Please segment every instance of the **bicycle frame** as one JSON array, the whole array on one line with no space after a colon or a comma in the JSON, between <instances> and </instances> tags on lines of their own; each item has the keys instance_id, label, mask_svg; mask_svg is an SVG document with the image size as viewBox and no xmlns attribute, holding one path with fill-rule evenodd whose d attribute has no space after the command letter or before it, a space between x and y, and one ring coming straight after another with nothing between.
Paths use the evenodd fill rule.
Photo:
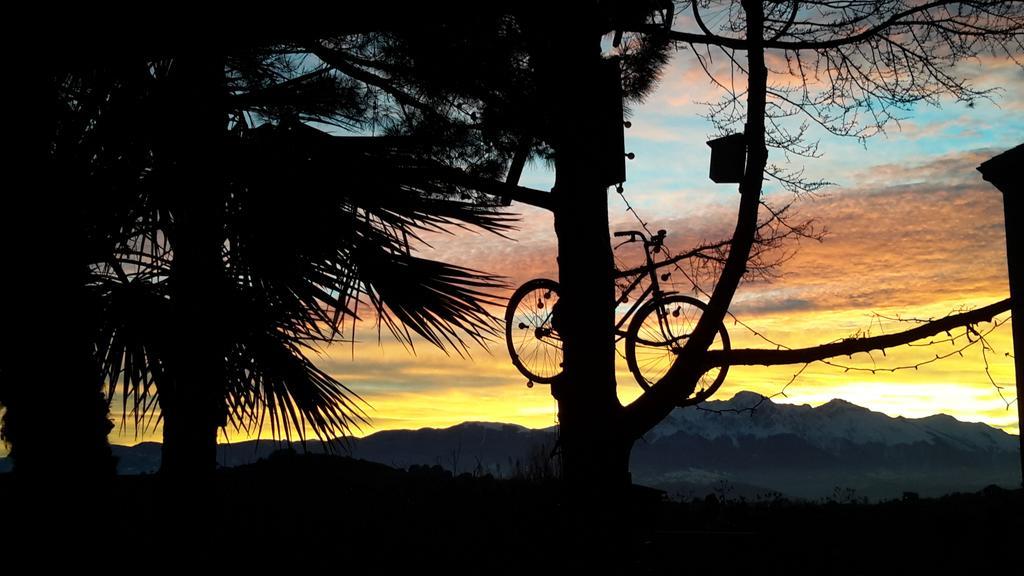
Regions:
<instances>
[{"instance_id":1,"label":"bicycle frame","mask_svg":"<svg viewBox=\"0 0 1024 576\"><path fill-rule=\"evenodd\" d=\"M623 298L629 295L642 281L646 274L650 281L649 285L633 303L622 317L615 325L616 340L626 337L626 332L623 328L632 316L646 301L652 294L655 300L674 292L661 291L657 269L671 264L673 262L665 262L655 263L652 254L652 248L660 246L665 233L662 229L658 235L649 240L639 231L617 232L616 235L629 235L634 238L619 245L634 241L636 237L642 239L646 262L644 266L615 273L614 278L627 278L635 275L635 277L621 293L615 302L621 302Z\"/></svg>"},{"instance_id":2,"label":"bicycle frame","mask_svg":"<svg viewBox=\"0 0 1024 576\"><path fill-rule=\"evenodd\" d=\"M623 328L638 308L646 302L648 296L656 292L660 292L660 290L656 290L656 283L646 287L639 298L634 299L633 303L621 318L615 325L616 340L620 339L626 336L626 332ZM633 280L627 288L622 291L623 296L628 294L639 285L644 276L640 274ZM617 302L621 300L622 296L620 296Z\"/></svg>"}]
</instances>

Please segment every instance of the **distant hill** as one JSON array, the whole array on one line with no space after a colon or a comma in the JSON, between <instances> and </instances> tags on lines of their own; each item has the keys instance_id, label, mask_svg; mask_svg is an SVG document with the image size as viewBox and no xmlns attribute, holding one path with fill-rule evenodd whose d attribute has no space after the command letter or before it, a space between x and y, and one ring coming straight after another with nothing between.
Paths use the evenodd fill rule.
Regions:
<instances>
[{"instance_id":1,"label":"distant hill","mask_svg":"<svg viewBox=\"0 0 1024 576\"><path fill-rule=\"evenodd\" d=\"M976 491L990 484L1012 487L1020 486L1018 438L984 424L962 422L942 414L918 419L894 418L836 399L816 408L763 402L755 412L743 411L761 399L756 393L742 392L729 400L707 402L704 410L677 409L634 446L631 463L634 482L663 489L674 495L697 498L713 492L722 497L755 497L773 492L794 498L893 498L911 490L923 496ZM350 456L401 468L416 465L439 465L456 473L479 472L505 477L543 463L555 443L555 429L534 430L511 424L468 422L449 428L383 431L348 443ZM151 473L159 468L160 444L144 443L131 447L115 446L121 474ZM262 440L219 446L218 457L223 466L238 466L265 458L288 444ZM304 448L311 452L323 452L320 442L311 442Z\"/></svg>"}]
</instances>

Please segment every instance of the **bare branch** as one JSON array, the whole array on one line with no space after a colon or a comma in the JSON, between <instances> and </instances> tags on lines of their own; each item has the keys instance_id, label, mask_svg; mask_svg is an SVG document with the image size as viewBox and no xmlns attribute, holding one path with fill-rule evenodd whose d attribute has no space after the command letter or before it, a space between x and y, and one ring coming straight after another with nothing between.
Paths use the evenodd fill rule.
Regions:
<instances>
[{"instance_id":1,"label":"bare branch","mask_svg":"<svg viewBox=\"0 0 1024 576\"><path fill-rule=\"evenodd\" d=\"M991 321L996 315L1009 311L1011 302L1009 298L975 310L954 314L931 321L906 331L870 337L850 338L827 344L806 348L778 350L756 349L735 349L727 352L721 351L707 351L706 362L709 367L728 365L769 365L801 364L876 350L882 350L907 344L957 328Z\"/></svg>"},{"instance_id":2,"label":"bare branch","mask_svg":"<svg viewBox=\"0 0 1024 576\"><path fill-rule=\"evenodd\" d=\"M706 354L725 316L738 286L747 269L750 253L756 238L762 187L762 176L768 158L764 137L764 117L767 76L763 52L758 45L763 33L763 11L759 2L744 2L744 7L749 10L747 25L751 48L747 53L749 66L747 98L747 130L748 160L740 187L740 202L732 246L718 282L711 296L707 307L682 350L664 377L625 409L627 421L626 427L634 437L638 437L664 418L675 405L677 399L689 396L702 372L698 359Z\"/></svg>"}]
</instances>

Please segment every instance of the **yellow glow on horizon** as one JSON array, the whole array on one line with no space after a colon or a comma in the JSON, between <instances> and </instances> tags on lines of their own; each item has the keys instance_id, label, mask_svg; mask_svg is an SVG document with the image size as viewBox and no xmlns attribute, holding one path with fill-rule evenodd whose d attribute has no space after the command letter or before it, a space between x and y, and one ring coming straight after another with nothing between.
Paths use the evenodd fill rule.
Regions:
<instances>
[{"instance_id":1,"label":"yellow glow on horizon","mask_svg":"<svg viewBox=\"0 0 1024 576\"><path fill-rule=\"evenodd\" d=\"M474 349L472 359L447 354L427 345L417 345L415 357L400 344L385 340L379 347L375 341L357 345L354 357L348 345L336 345L324 351L320 365L366 400L371 425L352 432L355 437L393 429L443 428L467 421L507 422L537 429L556 424L557 407L546 385L525 386L526 379L513 368L502 345L492 345L491 353ZM919 417L943 413L967 422L983 422L1013 434L1019 433L1015 406L1008 407L986 376L979 345L972 346L963 353L913 369L885 371L888 367L912 365L956 349L949 342L930 346L903 347L872 355L860 354L834 362L852 368L876 368L876 374L815 363L806 368L792 384L786 385L801 366L740 366L731 368L724 386L712 400L725 400L746 389L770 396L785 390L786 396L776 396L772 402L819 405L837 397L890 416ZM777 341L791 347L811 346L868 331L873 334L907 328L901 322L879 321L860 309L766 315L744 318L745 322ZM1010 349L1010 326L1008 322L986 338L997 354L989 354L990 371L996 382L1006 385L1004 393L1008 401L1014 398L1012 361L1002 354ZM965 302L936 302L916 310L875 310L881 315L912 314L918 317L942 317ZM616 372L620 401L627 404L642 392L619 356ZM768 346L765 342L737 325L728 325L734 348ZM983 295L967 305L982 305L997 300L999 295ZM246 440L253 436L229 430L230 441ZM158 439L152 431L144 439ZM959 338L957 348L967 342Z\"/></svg>"},{"instance_id":2,"label":"yellow glow on horizon","mask_svg":"<svg viewBox=\"0 0 1024 576\"><path fill-rule=\"evenodd\" d=\"M356 437L393 429L443 428L467 421L507 422L535 429L555 425L557 408L547 385L525 386L526 380L512 366L503 345L493 344L490 352L474 350L471 358L448 355L427 345L417 345L415 357L399 344L385 340L380 346L374 341L357 345L354 358L348 345L337 344L323 351L319 364L367 401L371 425L352 432ZM883 368L915 364L956 349L949 342L936 345L888 350L885 356L861 354L835 361L850 368L876 368L876 374L813 363L772 402L817 406L837 397L890 416L919 417L943 413L967 422L983 422L1012 434L1020 434L1015 404L1008 407L986 376L979 344L962 353L918 368L887 372ZM754 328L790 347L810 346L849 336L872 327L872 334L906 328L899 323L879 323L864 311L854 309L766 315L742 319ZM738 391L749 390L770 396L781 392L800 366L750 367L732 367L724 386L712 400L730 399ZM1006 400L1014 400L1013 362L1003 354L1011 350L1011 326L1008 322L986 338L997 354L988 354L990 372L996 382L1005 385ZM137 435L130 420L122 430L117 401L111 416L117 425L110 438L114 444L133 444L145 441L160 441L161 429L153 426ZM916 310L875 310L890 317L900 313L922 317L942 317L965 302L938 301ZM642 392L619 356L616 371L620 401L627 404ZM727 326L735 347L764 347L768 345L738 325ZM229 429L220 441L238 442L258 436ZM979 306L999 299L1001 295L982 295L966 304ZM268 428L259 437L270 438ZM983 333L990 323L979 326ZM7 451L0 445L0 456Z\"/></svg>"},{"instance_id":3,"label":"yellow glow on horizon","mask_svg":"<svg viewBox=\"0 0 1024 576\"><path fill-rule=\"evenodd\" d=\"M794 348L813 346L853 336L898 331L909 325L872 316L942 317L961 306L982 306L1008 297L1002 195L980 177L975 168L1005 146L1018 144L1024 113L1024 75L1007 59L982 57L971 81L979 86L1003 86L999 107L963 108L949 100L943 111L924 111L873 143L870 153L833 141L823 162L809 164L809 177L836 181L844 186L799 202L800 216L814 218L831 232L824 242L802 242L792 259L785 259L774 282L743 281L731 306L741 320L775 342ZM943 412L963 421L981 422L1019 434L1015 393L1010 322L987 338L993 352L984 355L979 344L935 363L930 359L956 351L963 342L899 348L809 365L794 379L801 366L736 366L714 400L724 400L743 390L774 396L772 402L818 405L837 397L892 416L919 417ZM362 436L383 430L450 426L469 420L506 422L537 428L555 424L557 408L546 385L530 387L511 364L500 336L487 353L474 346L470 358L445 353L418 339L413 353L384 333L379 344L372 309L360 307L359 343L330 345L312 360L364 399L372 424L352 434ZM627 213L618 194L608 194L611 229L635 229L637 217L670 233L666 244L678 253L704 242L729 237L735 224L736 189L707 182L704 139L693 137L695 115L706 111L696 100L715 101L718 92L695 62L677 58L661 77L660 88L635 110L626 143L636 151L625 196L637 212ZM421 256L504 275L512 286L536 277L557 278L557 249L552 212L515 203L510 211L522 217L510 239L461 229L452 234L424 232ZM116 423L111 442L122 444L161 440L160 427L137 431L131 422L121 428L120 398L115 398L111 416ZM627 404L642 392L619 355L616 367L619 400ZM727 322L733 348L775 347L737 324ZM638 244L616 251L616 257L641 258ZM236 442L256 435L228 429L222 439ZM553 174L549 172L528 186L548 190ZM766 185L765 199L784 199L775 183ZM61 363L59 344L55 339L54 365ZM990 378L1004 389L1002 398ZM919 366L891 372L887 368Z\"/></svg>"},{"instance_id":4,"label":"yellow glow on horizon","mask_svg":"<svg viewBox=\"0 0 1024 576\"><path fill-rule=\"evenodd\" d=\"M833 366L820 363L810 364L791 385L785 386L800 369L800 365L764 367L750 366L733 367L718 398L728 398L738 391L749 390L771 396L785 390L787 396L773 398L774 402L818 405L834 398L840 398L891 416L919 417L940 413L948 414L962 421L983 422L1014 434L1019 434L1016 406L1012 403L1016 395L1012 357L1011 323L1006 313L998 318L1002 325L985 338L992 349L983 354L981 344L977 343L959 352L968 342L961 336L953 344L944 333L926 341L887 350L884 355L878 351L830 360ZM914 324L882 320L862 310L835 310L759 317L749 323L774 340L794 348L812 346L856 335L877 335L906 329ZM922 318L936 318L947 315L963 305L977 307L997 301L1006 295L980 295L969 301L937 301L913 310L899 309L877 309L872 312L893 318L900 314ZM730 327L734 348L771 346L739 327ZM992 380L1003 387L1003 398L984 371L987 360ZM984 335L994 325L988 323L977 326ZM934 361L936 355L949 357Z\"/></svg>"}]
</instances>

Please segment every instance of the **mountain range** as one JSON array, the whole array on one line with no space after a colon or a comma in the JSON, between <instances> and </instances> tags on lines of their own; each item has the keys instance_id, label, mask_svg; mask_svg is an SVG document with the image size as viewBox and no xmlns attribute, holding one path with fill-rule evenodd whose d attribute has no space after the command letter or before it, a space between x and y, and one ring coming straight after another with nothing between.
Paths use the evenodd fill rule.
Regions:
<instances>
[{"instance_id":1,"label":"mountain range","mask_svg":"<svg viewBox=\"0 0 1024 576\"><path fill-rule=\"evenodd\" d=\"M965 423L943 414L919 418L892 417L837 399L817 407L761 402L753 412L746 409L759 403L761 395L743 391L729 400L707 402L703 410L677 409L634 446L631 463L634 480L684 496L699 496L710 488L719 494L752 497L769 490L789 497L816 498L894 498L911 491L923 496L936 496L959 491L975 491L992 484L1013 488L1021 486L1019 438L982 423Z\"/></svg>"},{"instance_id":2,"label":"mountain range","mask_svg":"<svg viewBox=\"0 0 1024 576\"><path fill-rule=\"evenodd\" d=\"M992 484L1018 488L1021 483L1018 437L981 423L965 423L943 414L920 418L891 417L838 399L817 407L773 403L752 392L742 392L728 400L706 402L701 409L677 409L634 445L630 466L634 482L664 490L673 496L692 498L714 493L720 498L787 496L793 498L887 499L913 492L925 497L978 490ZM349 456L403 468L415 465L440 466L456 473L487 473L499 476L536 473L548 464L548 456L555 444L556 428L530 429L511 424L467 422L449 428L383 431L347 442ZM121 474L153 473L160 467L160 443L144 443L133 446L114 446ZM222 444L217 451L221 466L233 466L253 462L290 445L267 440ZM323 452L322 444L313 442L304 447L294 443L290 446L298 451ZM8 465L0 458L0 472Z\"/></svg>"}]
</instances>

